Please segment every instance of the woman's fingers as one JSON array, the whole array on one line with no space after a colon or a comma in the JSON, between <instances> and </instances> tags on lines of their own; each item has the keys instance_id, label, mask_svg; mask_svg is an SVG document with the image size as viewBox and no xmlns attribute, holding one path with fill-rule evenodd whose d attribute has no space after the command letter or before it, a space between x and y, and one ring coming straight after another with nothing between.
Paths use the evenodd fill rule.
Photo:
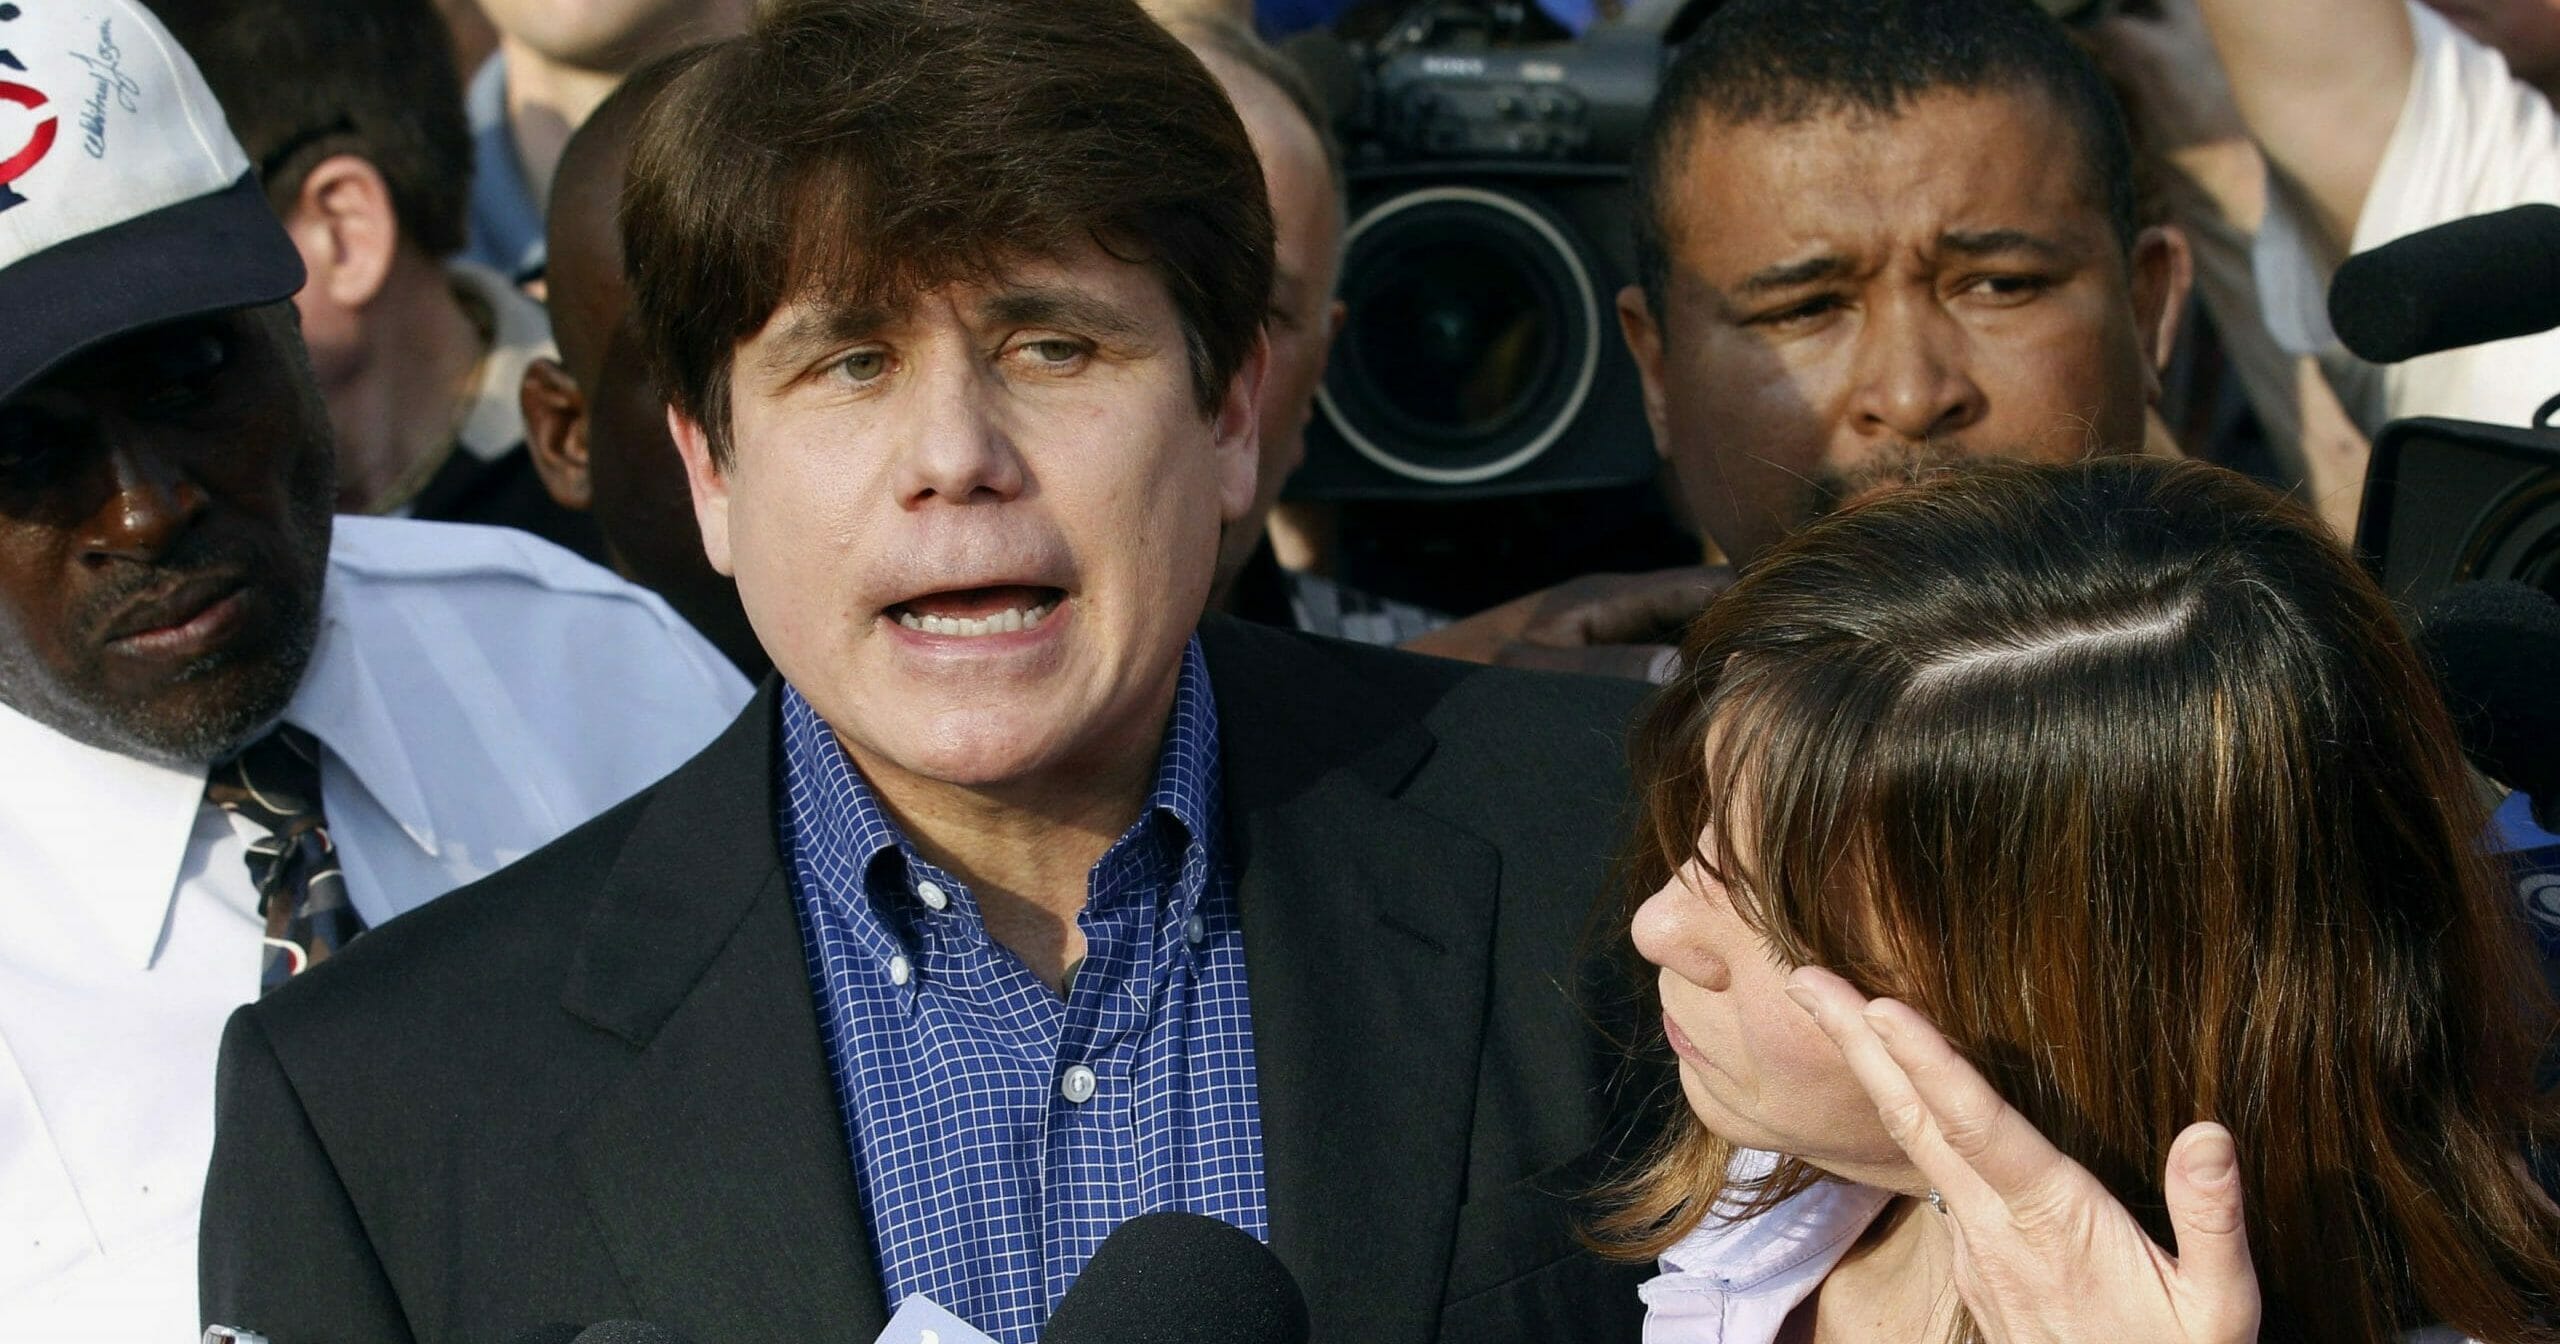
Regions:
<instances>
[{"instance_id":1,"label":"woman's fingers","mask_svg":"<svg viewBox=\"0 0 2560 1344\"><path fill-rule=\"evenodd\" d=\"M1883 998L1868 1004L1863 1014L1933 1119L1946 1145L1971 1168L2016 1216L2027 1219L2043 1213L2080 1213L2070 1205L2074 1199L2104 1198L2103 1189L2013 1107L1918 1012L1897 1001Z\"/></svg>"},{"instance_id":2,"label":"woman's fingers","mask_svg":"<svg viewBox=\"0 0 2560 1344\"><path fill-rule=\"evenodd\" d=\"M1864 1012L1868 1001L1843 979L1821 967L1805 966L1789 974L1787 993L1808 1011L1842 1052L1851 1070L1876 1107L1888 1133L1942 1197L1960 1210L1987 1204L1998 1199L1964 1159L1947 1145L1931 1112Z\"/></svg>"},{"instance_id":3,"label":"woman's fingers","mask_svg":"<svg viewBox=\"0 0 2560 1344\"><path fill-rule=\"evenodd\" d=\"M2218 1320L2224 1338L2253 1337L2260 1301L2245 1228L2245 1213L2235 1145L2226 1128L2208 1121L2187 1127L2172 1145L2164 1174L2164 1195L2183 1287L2220 1315L2245 1310L2248 1321Z\"/></svg>"}]
</instances>

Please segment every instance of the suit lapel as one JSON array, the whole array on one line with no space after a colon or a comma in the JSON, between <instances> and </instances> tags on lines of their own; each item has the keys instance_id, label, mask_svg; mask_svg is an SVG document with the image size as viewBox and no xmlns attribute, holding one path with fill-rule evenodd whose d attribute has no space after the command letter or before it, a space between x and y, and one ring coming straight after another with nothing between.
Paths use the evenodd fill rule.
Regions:
<instances>
[{"instance_id":1,"label":"suit lapel","mask_svg":"<svg viewBox=\"0 0 2560 1344\"><path fill-rule=\"evenodd\" d=\"M635 1047L628 1069L610 1081L567 1138L581 1188L641 1317L705 1339L785 1342L872 1337L886 1318L808 982L803 945L773 825L774 688L771 682L722 740L662 785L633 830L581 940L562 1004L567 1010Z\"/></svg>"},{"instance_id":2,"label":"suit lapel","mask_svg":"<svg viewBox=\"0 0 2560 1344\"><path fill-rule=\"evenodd\" d=\"M1222 752L1247 955L1273 1247L1307 1293L1317 1337L1418 1344L1434 1339L1465 1176L1499 874L1498 856L1481 841L1396 798L1434 743L1416 719L1373 702L1367 689L1298 641L1217 622L1204 628L1221 712Z\"/></svg>"}]
</instances>

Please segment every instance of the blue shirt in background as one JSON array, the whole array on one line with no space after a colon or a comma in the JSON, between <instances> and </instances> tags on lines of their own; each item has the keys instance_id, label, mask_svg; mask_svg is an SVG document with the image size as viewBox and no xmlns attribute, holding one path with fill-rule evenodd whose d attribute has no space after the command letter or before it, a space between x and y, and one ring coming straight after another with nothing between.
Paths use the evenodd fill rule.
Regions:
<instances>
[{"instance_id":1,"label":"blue shirt in background","mask_svg":"<svg viewBox=\"0 0 2560 1344\"><path fill-rule=\"evenodd\" d=\"M507 113L505 68L501 55L492 53L473 76L466 92L466 109L473 140L474 175L468 204L467 235L462 257L492 269L520 284L543 271L547 259L545 203L535 198L528 184Z\"/></svg>"},{"instance_id":2,"label":"blue shirt in background","mask_svg":"<svg viewBox=\"0 0 2560 1344\"><path fill-rule=\"evenodd\" d=\"M1187 648L1153 790L1142 815L1089 872L1087 906L1078 919L1089 948L1062 1001L985 931L970 889L920 856L885 813L825 723L794 688L783 692L783 830L819 1013L889 1310L920 1293L1005 1344L1029 1344L1101 1240L1126 1219L1169 1208L1211 1215L1267 1240L1267 1210L1244 954L1233 883L1225 865L1217 716L1197 639Z\"/></svg>"}]
</instances>

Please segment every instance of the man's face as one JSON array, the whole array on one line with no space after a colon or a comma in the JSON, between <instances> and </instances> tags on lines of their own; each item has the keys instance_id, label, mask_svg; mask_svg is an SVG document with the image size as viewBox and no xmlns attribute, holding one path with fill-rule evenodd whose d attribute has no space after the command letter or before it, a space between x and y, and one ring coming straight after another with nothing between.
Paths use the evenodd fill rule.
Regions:
<instances>
[{"instance_id":1,"label":"man's face","mask_svg":"<svg viewBox=\"0 0 2560 1344\"><path fill-rule=\"evenodd\" d=\"M1200 56L1233 100L1261 162L1275 227L1275 287L1266 327L1271 355L1260 411L1260 464L1254 510L1243 525L1230 530L1221 555L1221 574L1239 571L1261 540L1263 524L1290 476L1303 461L1305 432L1339 319L1334 293L1340 260L1342 202L1319 139L1297 108L1263 78L1209 51Z\"/></svg>"},{"instance_id":2,"label":"man's face","mask_svg":"<svg viewBox=\"0 0 2560 1344\"><path fill-rule=\"evenodd\" d=\"M731 463L715 465L700 426L672 416L712 564L733 575L761 643L877 784L897 775L978 789L1035 788L1151 750L1169 706L1183 648L1205 605L1222 526L1243 519L1253 500L1259 348L1211 416L1196 403L1184 331L1165 288L1152 272L1089 245L1057 260L1023 262L998 282L933 290L892 311L844 312L807 299L788 303L735 351Z\"/></svg>"},{"instance_id":3,"label":"man's face","mask_svg":"<svg viewBox=\"0 0 2560 1344\"><path fill-rule=\"evenodd\" d=\"M307 370L289 307L281 304L160 326L115 340L75 358L0 404L0 702L77 739L125 754L179 764L221 756L283 711L301 677L314 637L329 538L334 465L325 412Z\"/></svg>"},{"instance_id":4,"label":"man's face","mask_svg":"<svg viewBox=\"0 0 2560 1344\"><path fill-rule=\"evenodd\" d=\"M498 31L561 64L597 71L623 71L654 54L694 41L716 38L743 29L754 8L754 0L480 0L481 7Z\"/></svg>"},{"instance_id":5,"label":"man's face","mask_svg":"<svg viewBox=\"0 0 2560 1344\"><path fill-rule=\"evenodd\" d=\"M1644 379L1648 416L1696 520L1737 561L1747 561L1869 480L1907 463L1999 449L2059 460L2140 446L2186 269L2181 244L2168 234L2146 234L2129 265L2104 210L2085 187L2081 147L2067 121L2041 97L1941 92L1914 98L1899 116L1828 115L1793 124L1734 126L1703 119L1668 178L1670 276L1660 321L1635 288L1620 295L1621 320Z\"/></svg>"},{"instance_id":6,"label":"man's face","mask_svg":"<svg viewBox=\"0 0 2560 1344\"><path fill-rule=\"evenodd\" d=\"M2560 0L2427 0L2428 4L2468 34L2499 51L2519 77L2541 85L2560 75Z\"/></svg>"}]
</instances>

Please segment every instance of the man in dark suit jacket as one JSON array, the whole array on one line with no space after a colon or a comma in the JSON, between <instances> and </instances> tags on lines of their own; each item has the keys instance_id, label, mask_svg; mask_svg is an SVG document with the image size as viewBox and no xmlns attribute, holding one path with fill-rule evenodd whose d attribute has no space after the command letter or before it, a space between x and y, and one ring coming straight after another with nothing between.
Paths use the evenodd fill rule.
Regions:
<instances>
[{"instance_id":1,"label":"man in dark suit jacket","mask_svg":"<svg viewBox=\"0 0 2560 1344\"><path fill-rule=\"evenodd\" d=\"M502 1340L545 1323L646 1318L713 1341L868 1340L901 1301L924 1295L1008 1344L1027 1344L1110 1227L1157 1207L1209 1213L1265 1237L1305 1290L1319 1340L1417 1344L1634 1340L1641 1273L1580 1250L1566 1200L1592 1182L1627 1101L1583 937L1624 812L1620 738L1638 689L1441 663L1202 618L1221 530L1251 509L1272 229L1253 148L1208 73L1127 0L787 0L675 77L644 118L624 199L625 256L712 562L729 573L780 675L725 737L652 790L500 875L375 932L232 1022L202 1242L206 1315L289 1343Z\"/></svg>"}]
</instances>

